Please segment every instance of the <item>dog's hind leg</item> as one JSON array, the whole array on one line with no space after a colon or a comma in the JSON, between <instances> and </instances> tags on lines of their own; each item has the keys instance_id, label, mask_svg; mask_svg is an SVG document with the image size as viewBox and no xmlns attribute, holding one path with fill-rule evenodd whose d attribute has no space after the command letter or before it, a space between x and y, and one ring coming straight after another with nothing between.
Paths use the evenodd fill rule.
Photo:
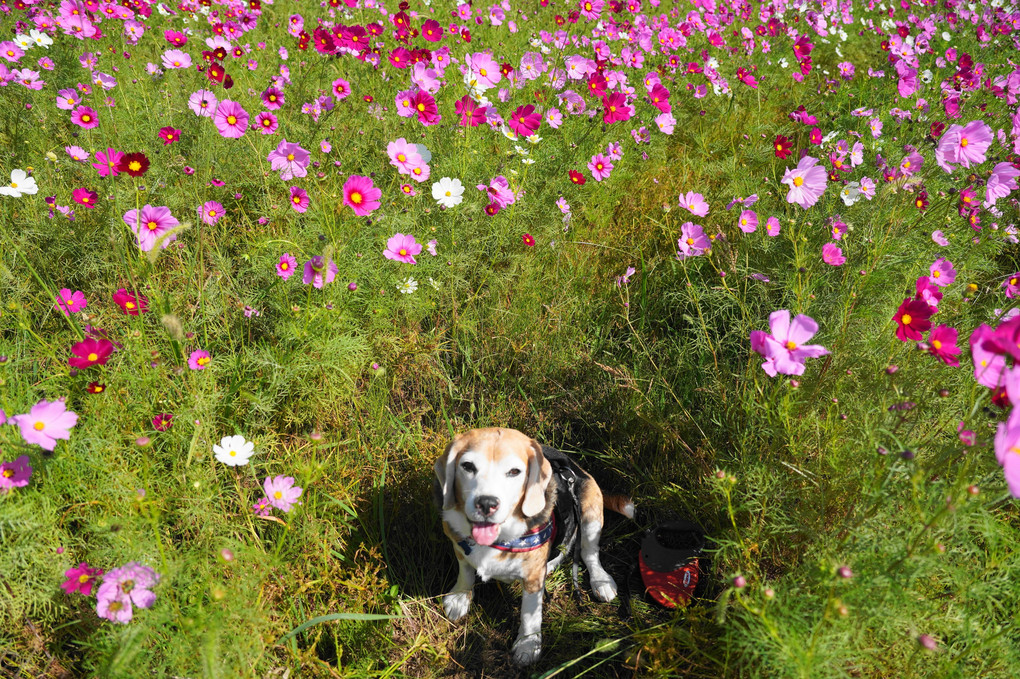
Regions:
<instances>
[{"instance_id":1,"label":"dog's hind leg","mask_svg":"<svg viewBox=\"0 0 1020 679\"><path fill-rule=\"evenodd\" d=\"M542 638L541 634L544 582L539 584L536 591L528 591L535 588L535 584L525 581L521 610L521 623L518 635L513 647L513 658L515 663L519 665L530 665L537 661L541 653Z\"/></svg>"},{"instance_id":2,"label":"dog's hind leg","mask_svg":"<svg viewBox=\"0 0 1020 679\"><path fill-rule=\"evenodd\" d=\"M600 601L609 602L617 596L617 584L601 564L599 556L599 543L603 522L603 495L594 483L589 483L581 498L581 510L580 545L581 557L587 568L594 594Z\"/></svg>"},{"instance_id":3,"label":"dog's hind leg","mask_svg":"<svg viewBox=\"0 0 1020 679\"><path fill-rule=\"evenodd\" d=\"M462 554L458 551L459 572L457 581L452 591L445 595L443 602L445 614L450 621L457 621L468 613L472 599L472 594L476 572L474 568Z\"/></svg>"}]
</instances>

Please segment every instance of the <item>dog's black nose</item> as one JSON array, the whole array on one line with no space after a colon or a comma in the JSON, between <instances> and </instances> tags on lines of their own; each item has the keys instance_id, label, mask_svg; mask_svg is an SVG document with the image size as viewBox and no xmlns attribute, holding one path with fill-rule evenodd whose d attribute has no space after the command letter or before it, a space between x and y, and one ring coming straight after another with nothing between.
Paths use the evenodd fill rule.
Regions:
<instances>
[{"instance_id":1,"label":"dog's black nose","mask_svg":"<svg viewBox=\"0 0 1020 679\"><path fill-rule=\"evenodd\" d=\"M476 500L475 505L484 516L488 516L494 513L499 508L499 499L493 496L479 496Z\"/></svg>"}]
</instances>

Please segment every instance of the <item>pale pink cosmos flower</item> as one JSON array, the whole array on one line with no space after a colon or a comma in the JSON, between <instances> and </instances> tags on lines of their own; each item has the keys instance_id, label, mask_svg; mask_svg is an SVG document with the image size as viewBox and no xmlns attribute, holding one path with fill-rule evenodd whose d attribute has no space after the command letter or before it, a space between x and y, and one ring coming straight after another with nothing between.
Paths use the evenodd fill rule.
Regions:
<instances>
[{"instance_id":1,"label":"pale pink cosmos flower","mask_svg":"<svg viewBox=\"0 0 1020 679\"><path fill-rule=\"evenodd\" d=\"M295 485L295 478L279 475L275 477L266 477L264 484L264 489L270 505L285 512L289 512L294 504L301 504L297 499L302 495L303 489Z\"/></svg>"},{"instance_id":2,"label":"pale pink cosmos flower","mask_svg":"<svg viewBox=\"0 0 1020 679\"><path fill-rule=\"evenodd\" d=\"M289 188L290 196L290 206L296 211L300 213L306 212L310 204L310 200L307 192L301 188L296 186L292 186Z\"/></svg>"},{"instance_id":3,"label":"pale pink cosmos flower","mask_svg":"<svg viewBox=\"0 0 1020 679\"><path fill-rule=\"evenodd\" d=\"M948 246L949 242L940 229L933 231L931 236L933 241L937 244L944 247Z\"/></svg>"},{"instance_id":4,"label":"pale pink cosmos flower","mask_svg":"<svg viewBox=\"0 0 1020 679\"><path fill-rule=\"evenodd\" d=\"M297 143L288 142L285 138L279 143L277 148L270 152L267 159L271 164L271 170L280 172L280 180L289 181L295 177L305 177L310 163L310 153Z\"/></svg>"},{"instance_id":5,"label":"pale pink cosmos flower","mask_svg":"<svg viewBox=\"0 0 1020 679\"><path fill-rule=\"evenodd\" d=\"M752 331L750 339L753 350L767 359L761 366L767 374L774 377L778 374L793 375L802 375L805 370L805 360L826 355L830 352L821 345L810 345L804 344L818 332L818 324L811 318L802 314L797 315L791 323L789 310L779 310L770 314L769 321L771 334L756 330Z\"/></svg>"},{"instance_id":6,"label":"pale pink cosmos flower","mask_svg":"<svg viewBox=\"0 0 1020 679\"><path fill-rule=\"evenodd\" d=\"M57 439L70 439L70 429L75 426L79 416L75 413L67 410L63 400L51 401L42 400L31 408L29 413L12 416L9 421L19 427L22 437L26 443L40 446L45 450L54 451Z\"/></svg>"},{"instance_id":7,"label":"pale pink cosmos flower","mask_svg":"<svg viewBox=\"0 0 1020 679\"><path fill-rule=\"evenodd\" d=\"M385 258L410 264L416 264L414 256L420 253L422 249L422 245L416 242L414 236L409 234L398 233L388 239L386 248L383 253Z\"/></svg>"},{"instance_id":8,"label":"pale pink cosmos flower","mask_svg":"<svg viewBox=\"0 0 1020 679\"><path fill-rule=\"evenodd\" d=\"M280 257L276 265L276 272L278 276L284 280L289 279L296 271L297 260L289 253L285 252Z\"/></svg>"},{"instance_id":9,"label":"pale pink cosmos flower","mask_svg":"<svg viewBox=\"0 0 1020 679\"><path fill-rule=\"evenodd\" d=\"M967 168L985 161L987 151L993 140L991 130L986 123L980 120L975 120L962 127L958 125L953 125L943 133L936 151L936 160L940 167L947 172L951 172L955 169L954 165L958 163Z\"/></svg>"},{"instance_id":10,"label":"pale pink cosmos flower","mask_svg":"<svg viewBox=\"0 0 1020 679\"><path fill-rule=\"evenodd\" d=\"M1020 175L1020 170L1016 169L1011 163L1003 162L995 165L987 180L986 187L986 198L982 205L986 208L992 208L999 198L1006 198L1010 193L1018 188L1017 179Z\"/></svg>"},{"instance_id":11,"label":"pale pink cosmos flower","mask_svg":"<svg viewBox=\"0 0 1020 679\"><path fill-rule=\"evenodd\" d=\"M679 206L689 211L694 215L701 217L707 215L710 209L709 205L705 200L702 194L690 191L685 194L680 195L679 200Z\"/></svg>"},{"instance_id":12,"label":"pale pink cosmos flower","mask_svg":"<svg viewBox=\"0 0 1020 679\"><path fill-rule=\"evenodd\" d=\"M948 260L944 258L939 258L931 265L929 278L932 283L940 287L946 287L955 281L956 275L956 271L952 263Z\"/></svg>"},{"instance_id":13,"label":"pale pink cosmos flower","mask_svg":"<svg viewBox=\"0 0 1020 679\"><path fill-rule=\"evenodd\" d=\"M1015 498L1020 497L1020 424L1007 422L998 424L994 444L995 453L998 462L1003 468L1003 472L1011 496Z\"/></svg>"},{"instance_id":14,"label":"pale pink cosmos flower","mask_svg":"<svg viewBox=\"0 0 1020 679\"><path fill-rule=\"evenodd\" d=\"M72 291L68 288L64 288L59 290L54 308L60 310L67 316L82 310L87 306L87 301L84 295L81 291Z\"/></svg>"},{"instance_id":15,"label":"pale pink cosmos flower","mask_svg":"<svg viewBox=\"0 0 1020 679\"><path fill-rule=\"evenodd\" d=\"M321 255L314 256L304 264L302 282L306 285L310 284L319 289L332 282L338 272L338 267L332 259L327 260Z\"/></svg>"},{"instance_id":16,"label":"pale pink cosmos flower","mask_svg":"<svg viewBox=\"0 0 1020 679\"><path fill-rule=\"evenodd\" d=\"M194 350L189 356L188 363L190 370L206 370L211 361L211 356L206 350Z\"/></svg>"},{"instance_id":17,"label":"pale pink cosmos flower","mask_svg":"<svg viewBox=\"0 0 1020 679\"><path fill-rule=\"evenodd\" d=\"M141 210L133 209L124 214L123 220L128 227L135 233L138 245L141 250L147 252L153 249L158 241L162 238L161 247L165 250L177 237L176 233L166 234L179 225L178 221L171 213L169 208L165 206L155 207L147 204Z\"/></svg>"},{"instance_id":18,"label":"pale pink cosmos flower","mask_svg":"<svg viewBox=\"0 0 1020 679\"><path fill-rule=\"evenodd\" d=\"M212 117L218 106L218 99L212 91L201 89L191 94L189 101L189 107L198 117Z\"/></svg>"},{"instance_id":19,"label":"pale pink cosmos flower","mask_svg":"<svg viewBox=\"0 0 1020 679\"><path fill-rule=\"evenodd\" d=\"M787 196L787 202L796 204L806 210L814 205L825 191L827 184L827 174L825 168L817 164L818 160L810 156L804 156L795 169L787 169L781 182L790 186L790 191Z\"/></svg>"},{"instance_id":20,"label":"pale pink cosmos flower","mask_svg":"<svg viewBox=\"0 0 1020 679\"><path fill-rule=\"evenodd\" d=\"M685 222L681 227L681 235L678 241L678 247L677 258L682 260L688 257L699 256L711 248L711 242L701 226L690 222Z\"/></svg>"},{"instance_id":21,"label":"pale pink cosmos flower","mask_svg":"<svg viewBox=\"0 0 1020 679\"><path fill-rule=\"evenodd\" d=\"M400 138L387 144L387 152L391 165L397 168L399 174L409 175L414 167L424 164L423 158L418 151L416 144L408 143L405 138Z\"/></svg>"},{"instance_id":22,"label":"pale pink cosmos flower","mask_svg":"<svg viewBox=\"0 0 1020 679\"><path fill-rule=\"evenodd\" d=\"M13 488L26 486L28 483L33 471L30 465L30 460L27 455L23 455L10 462L6 462L0 463L0 496Z\"/></svg>"},{"instance_id":23,"label":"pale pink cosmos flower","mask_svg":"<svg viewBox=\"0 0 1020 679\"><path fill-rule=\"evenodd\" d=\"M766 221L766 233L771 237L775 237L779 235L781 231L781 225L778 219L774 216L770 216Z\"/></svg>"}]
</instances>

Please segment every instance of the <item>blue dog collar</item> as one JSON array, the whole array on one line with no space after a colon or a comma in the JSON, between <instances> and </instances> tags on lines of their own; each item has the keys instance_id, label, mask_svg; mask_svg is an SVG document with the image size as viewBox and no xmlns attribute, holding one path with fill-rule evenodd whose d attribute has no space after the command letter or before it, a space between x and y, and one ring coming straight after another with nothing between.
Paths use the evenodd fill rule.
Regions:
<instances>
[{"instance_id":1,"label":"blue dog collar","mask_svg":"<svg viewBox=\"0 0 1020 679\"><path fill-rule=\"evenodd\" d=\"M547 523L513 540L507 541L498 541L486 546L502 551L514 553L521 553L536 550L555 538L556 532L556 526L555 517L551 517ZM478 546L472 539L465 539L457 543L466 555L470 554L473 547Z\"/></svg>"}]
</instances>

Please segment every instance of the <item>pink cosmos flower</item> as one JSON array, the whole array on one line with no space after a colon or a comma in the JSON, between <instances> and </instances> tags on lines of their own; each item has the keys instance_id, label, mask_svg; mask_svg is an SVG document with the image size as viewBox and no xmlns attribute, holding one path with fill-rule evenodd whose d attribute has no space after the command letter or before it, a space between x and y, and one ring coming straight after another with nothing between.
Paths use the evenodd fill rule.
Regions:
<instances>
[{"instance_id":1,"label":"pink cosmos flower","mask_svg":"<svg viewBox=\"0 0 1020 679\"><path fill-rule=\"evenodd\" d=\"M297 259L285 251L280 257L276 267L276 272L278 276L284 280L287 280L296 272Z\"/></svg>"},{"instance_id":2,"label":"pink cosmos flower","mask_svg":"<svg viewBox=\"0 0 1020 679\"><path fill-rule=\"evenodd\" d=\"M515 203L517 197L511 188L508 181L503 175L492 178L489 185L481 184L475 185L478 190L484 192L491 203L495 203L501 210Z\"/></svg>"},{"instance_id":3,"label":"pink cosmos flower","mask_svg":"<svg viewBox=\"0 0 1020 679\"><path fill-rule=\"evenodd\" d=\"M438 109L434 97L430 94L422 90L417 90L410 98L410 108L418 118L419 122L426 126L434 125L440 123L442 116L438 114Z\"/></svg>"},{"instance_id":4,"label":"pink cosmos flower","mask_svg":"<svg viewBox=\"0 0 1020 679\"><path fill-rule=\"evenodd\" d=\"M71 122L84 129L94 129L99 125L98 116L96 111L86 106L78 106L72 111Z\"/></svg>"},{"instance_id":5,"label":"pink cosmos flower","mask_svg":"<svg viewBox=\"0 0 1020 679\"><path fill-rule=\"evenodd\" d=\"M338 78L332 82L331 89L333 96L339 101L345 99L352 91L349 82L341 78Z\"/></svg>"},{"instance_id":6,"label":"pink cosmos flower","mask_svg":"<svg viewBox=\"0 0 1020 679\"><path fill-rule=\"evenodd\" d=\"M249 115L241 105L226 99L219 102L214 117L215 126L221 135L226 138L240 138L248 128Z\"/></svg>"},{"instance_id":7,"label":"pink cosmos flower","mask_svg":"<svg viewBox=\"0 0 1020 679\"><path fill-rule=\"evenodd\" d=\"M956 271L952 263L948 260L944 258L939 258L930 267L930 277L931 282L940 287L946 287L955 281L956 275Z\"/></svg>"},{"instance_id":8,"label":"pink cosmos flower","mask_svg":"<svg viewBox=\"0 0 1020 679\"><path fill-rule=\"evenodd\" d=\"M121 173L117 168L125 154L108 147L105 152L101 151L95 153L96 161L92 165L98 172L100 177L115 176Z\"/></svg>"},{"instance_id":9,"label":"pink cosmos flower","mask_svg":"<svg viewBox=\"0 0 1020 679\"><path fill-rule=\"evenodd\" d=\"M965 126L953 125L946 130L940 140L936 152L936 162L947 172L951 172L955 169L953 165L960 162L965 169L984 162L986 158L986 153L993 140L991 129L982 120L975 120Z\"/></svg>"},{"instance_id":10,"label":"pink cosmos flower","mask_svg":"<svg viewBox=\"0 0 1020 679\"><path fill-rule=\"evenodd\" d=\"M414 167L422 165L424 162L415 144L409 143L403 137L387 144L387 153L390 160L390 164L397 168L399 174L411 174L411 171Z\"/></svg>"},{"instance_id":11,"label":"pink cosmos flower","mask_svg":"<svg viewBox=\"0 0 1020 679\"><path fill-rule=\"evenodd\" d=\"M306 212L310 204L309 196L305 190L296 186L291 186L289 190L290 192L290 199L289 203L294 210L300 213Z\"/></svg>"},{"instance_id":12,"label":"pink cosmos flower","mask_svg":"<svg viewBox=\"0 0 1020 679\"><path fill-rule=\"evenodd\" d=\"M0 463L0 494L7 493L11 488L27 486L33 470L30 464L30 460L27 455L23 455L10 462L6 462Z\"/></svg>"},{"instance_id":13,"label":"pink cosmos flower","mask_svg":"<svg viewBox=\"0 0 1020 679\"><path fill-rule=\"evenodd\" d=\"M699 256L711 248L711 242L700 225L695 224L691 222L685 222L681 227L681 234L678 240L678 247L677 258L682 260L688 257Z\"/></svg>"},{"instance_id":14,"label":"pink cosmos flower","mask_svg":"<svg viewBox=\"0 0 1020 679\"><path fill-rule=\"evenodd\" d=\"M54 308L61 310L66 317L87 307L87 301L84 295L81 291L72 291L66 287L59 290Z\"/></svg>"},{"instance_id":15,"label":"pink cosmos flower","mask_svg":"<svg viewBox=\"0 0 1020 679\"><path fill-rule=\"evenodd\" d=\"M608 158L602 154L594 154L587 166L591 172L593 177L596 181L601 181L609 178L614 166Z\"/></svg>"},{"instance_id":16,"label":"pink cosmos flower","mask_svg":"<svg viewBox=\"0 0 1020 679\"><path fill-rule=\"evenodd\" d=\"M1020 171L1007 161L995 165L986 183L986 198L983 204L985 208L993 208L998 198L1006 198L1010 193L1018 188L1017 179L1020 175Z\"/></svg>"},{"instance_id":17,"label":"pink cosmos flower","mask_svg":"<svg viewBox=\"0 0 1020 679\"><path fill-rule=\"evenodd\" d=\"M779 235L781 231L781 225L777 217L771 216L766 220L766 233L771 237L775 237Z\"/></svg>"},{"instance_id":18,"label":"pink cosmos flower","mask_svg":"<svg viewBox=\"0 0 1020 679\"><path fill-rule=\"evenodd\" d=\"M352 209L357 216L366 216L380 207L381 190L375 187L372 181L368 176L353 175L348 178L343 187L344 198L343 203Z\"/></svg>"},{"instance_id":19,"label":"pink cosmos flower","mask_svg":"<svg viewBox=\"0 0 1020 679\"><path fill-rule=\"evenodd\" d=\"M768 375L774 377L778 374L793 375L802 375L805 370L805 359L819 357L831 353L821 345L810 345L804 344L818 332L818 324L811 318L802 314L797 315L791 323L789 310L779 310L770 314L769 321L771 334L760 331L752 331L750 339L752 348L766 359L762 367Z\"/></svg>"},{"instance_id":20,"label":"pink cosmos flower","mask_svg":"<svg viewBox=\"0 0 1020 679\"><path fill-rule=\"evenodd\" d=\"M949 366L955 367L959 367L959 361L956 357L960 355L961 350L957 345L958 331L954 328L944 325L940 325L931 330L928 339L929 352L934 356Z\"/></svg>"},{"instance_id":21,"label":"pink cosmos flower","mask_svg":"<svg viewBox=\"0 0 1020 679\"><path fill-rule=\"evenodd\" d=\"M90 596L98 578L103 575L103 570L91 567L83 561L78 567L69 569L65 571L64 576L68 579L60 585L68 595L77 592L85 596Z\"/></svg>"},{"instance_id":22,"label":"pink cosmos flower","mask_svg":"<svg viewBox=\"0 0 1020 679\"><path fill-rule=\"evenodd\" d=\"M219 101L213 92L201 89L191 94L188 105L191 110L199 117L212 117L217 108Z\"/></svg>"},{"instance_id":23,"label":"pink cosmos flower","mask_svg":"<svg viewBox=\"0 0 1020 679\"><path fill-rule=\"evenodd\" d=\"M285 512L289 512L294 504L301 504L298 500L304 490L302 488L294 485L295 478L280 475L272 478L266 477L264 484L264 488L268 501L272 506Z\"/></svg>"},{"instance_id":24,"label":"pink cosmos flower","mask_svg":"<svg viewBox=\"0 0 1020 679\"><path fill-rule=\"evenodd\" d=\"M610 124L619 121L625 121L630 119L633 110L626 102L626 95L621 92L615 92L603 97L603 122Z\"/></svg>"},{"instance_id":25,"label":"pink cosmos flower","mask_svg":"<svg viewBox=\"0 0 1020 679\"><path fill-rule=\"evenodd\" d=\"M192 64L192 60L190 54L182 50L176 49L171 49L163 53L161 60L164 68L169 69L188 69Z\"/></svg>"},{"instance_id":26,"label":"pink cosmos flower","mask_svg":"<svg viewBox=\"0 0 1020 679\"><path fill-rule=\"evenodd\" d=\"M993 390L1002 385L1002 381L1006 367L1006 359L1003 354L986 348L986 342L994 345L994 330L986 324L982 324L975 329L970 336L969 341L974 369L974 375L976 382Z\"/></svg>"},{"instance_id":27,"label":"pink cosmos flower","mask_svg":"<svg viewBox=\"0 0 1020 679\"><path fill-rule=\"evenodd\" d=\"M842 253L841 249L833 243L829 242L822 246L822 258L825 263L834 266L840 266L845 263L846 260Z\"/></svg>"},{"instance_id":28,"label":"pink cosmos flower","mask_svg":"<svg viewBox=\"0 0 1020 679\"><path fill-rule=\"evenodd\" d=\"M205 370L211 361L211 356L206 350L194 350L189 356L188 365L191 370Z\"/></svg>"},{"instance_id":29,"label":"pink cosmos flower","mask_svg":"<svg viewBox=\"0 0 1020 679\"><path fill-rule=\"evenodd\" d=\"M507 122L508 126L518 135L526 137L532 136L537 130L541 124L542 116L536 112L535 107L530 105L521 106L514 110Z\"/></svg>"},{"instance_id":30,"label":"pink cosmos flower","mask_svg":"<svg viewBox=\"0 0 1020 679\"><path fill-rule=\"evenodd\" d=\"M696 216L702 217L707 215L709 211L709 205L705 200L702 194L691 191L679 196L679 206L689 211Z\"/></svg>"},{"instance_id":31,"label":"pink cosmos flower","mask_svg":"<svg viewBox=\"0 0 1020 679\"><path fill-rule=\"evenodd\" d=\"M85 369L95 365L104 365L108 360L114 349L113 343L109 339L88 337L83 340L74 344L71 349L72 356L67 360L70 366L77 369Z\"/></svg>"},{"instance_id":32,"label":"pink cosmos flower","mask_svg":"<svg viewBox=\"0 0 1020 679\"><path fill-rule=\"evenodd\" d=\"M154 605L156 596L151 590L162 578L151 568L137 562L131 562L122 567L115 569L104 575L103 580L97 591L97 614L101 617L120 623L125 623L131 620L133 613L132 606L147 610Z\"/></svg>"},{"instance_id":33,"label":"pink cosmos flower","mask_svg":"<svg viewBox=\"0 0 1020 679\"><path fill-rule=\"evenodd\" d=\"M314 256L304 264L302 281L305 285L312 284L316 289L321 289L324 285L332 282L338 272L338 267L332 259L327 261L324 257L318 255Z\"/></svg>"},{"instance_id":34,"label":"pink cosmos flower","mask_svg":"<svg viewBox=\"0 0 1020 679\"><path fill-rule=\"evenodd\" d=\"M279 110L285 102L285 96L282 90L275 87L270 87L262 92L261 97L264 106L269 110Z\"/></svg>"},{"instance_id":35,"label":"pink cosmos flower","mask_svg":"<svg viewBox=\"0 0 1020 679\"><path fill-rule=\"evenodd\" d=\"M142 251L147 252L153 249L159 239L162 238L161 248L165 249L177 238L177 234L173 233L168 236L164 235L180 224L172 215L169 208L164 206L156 207L146 204L141 210L133 209L124 214L123 219L126 225L135 233L138 246Z\"/></svg>"},{"instance_id":36,"label":"pink cosmos flower","mask_svg":"<svg viewBox=\"0 0 1020 679\"><path fill-rule=\"evenodd\" d=\"M824 167L817 164L818 160L810 156L804 156L794 170L787 169L781 182L790 186L790 191L787 196L787 202L797 204L804 209L808 209L815 204L824 192L827 184L827 174Z\"/></svg>"},{"instance_id":37,"label":"pink cosmos flower","mask_svg":"<svg viewBox=\"0 0 1020 679\"><path fill-rule=\"evenodd\" d=\"M76 423L79 416L75 413L67 410L63 400L51 401L42 400L38 403L26 414L16 415L10 418L10 422L18 426L23 439L27 443L41 446L45 450L54 451L57 439L70 439L70 430Z\"/></svg>"},{"instance_id":38,"label":"pink cosmos flower","mask_svg":"<svg viewBox=\"0 0 1020 679\"><path fill-rule=\"evenodd\" d=\"M941 230L934 230L931 235L932 240L937 244L944 247L948 246L949 242Z\"/></svg>"},{"instance_id":39,"label":"pink cosmos flower","mask_svg":"<svg viewBox=\"0 0 1020 679\"><path fill-rule=\"evenodd\" d=\"M752 233L756 231L759 222L757 214L752 210L743 210L738 219L738 227L745 233Z\"/></svg>"},{"instance_id":40,"label":"pink cosmos flower","mask_svg":"<svg viewBox=\"0 0 1020 679\"><path fill-rule=\"evenodd\" d=\"M170 413L160 413L152 418L152 423L153 427L156 431L163 432L168 430L171 428L174 415Z\"/></svg>"},{"instance_id":41,"label":"pink cosmos flower","mask_svg":"<svg viewBox=\"0 0 1020 679\"><path fill-rule=\"evenodd\" d=\"M310 163L310 153L301 147L300 144L287 142L285 138L279 143L277 148L269 153L267 159L271 164L271 170L280 172L280 180L289 181L295 177L305 177L307 173L307 168Z\"/></svg>"},{"instance_id":42,"label":"pink cosmos flower","mask_svg":"<svg viewBox=\"0 0 1020 679\"><path fill-rule=\"evenodd\" d=\"M225 213L224 207L218 201L208 201L203 204L199 210L202 222L211 225L215 225Z\"/></svg>"},{"instance_id":43,"label":"pink cosmos flower","mask_svg":"<svg viewBox=\"0 0 1020 679\"><path fill-rule=\"evenodd\" d=\"M994 449L998 463L1003 467L1003 472L1011 496L1015 498L1020 497L1020 423L1003 422L998 424L994 444Z\"/></svg>"},{"instance_id":44,"label":"pink cosmos flower","mask_svg":"<svg viewBox=\"0 0 1020 679\"><path fill-rule=\"evenodd\" d=\"M487 107L480 106L469 96L466 95L455 103L455 111L462 116L459 125L475 127L485 121Z\"/></svg>"},{"instance_id":45,"label":"pink cosmos flower","mask_svg":"<svg viewBox=\"0 0 1020 679\"><path fill-rule=\"evenodd\" d=\"M422 249L422 245L416 242L414 236L409 234L398 233L388 239L386 247L383 254L385 258L410 264L416 264L414 256L420 253Z\"/></svg>"}]
</instances>

